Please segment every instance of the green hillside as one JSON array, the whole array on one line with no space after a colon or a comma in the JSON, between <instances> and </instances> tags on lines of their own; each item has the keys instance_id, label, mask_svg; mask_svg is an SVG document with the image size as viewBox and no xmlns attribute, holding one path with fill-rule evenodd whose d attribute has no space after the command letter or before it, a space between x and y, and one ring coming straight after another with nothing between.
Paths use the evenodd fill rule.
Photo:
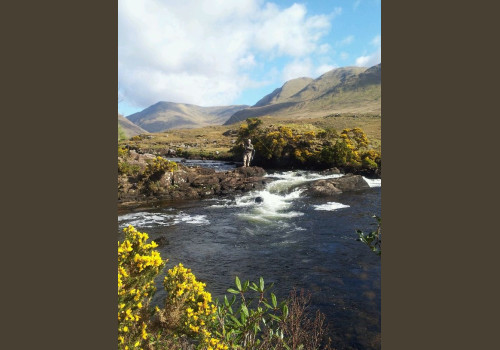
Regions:
<instances>
[{"instance_id":1,"label":"green hillside","mask_svg":"<svg viewBox=\"0 0 500 350\"><path fill-rule=\"evenodd\" d=\"M280 117L293 117L299 119L337 113L358 113L381 114L381 64L369 68L359 67L345 67L332 70L311 81L296 93L285 96L279 96L280 91L285 89L286 85L294 81L286 82L281 89L277 89L259 101L255 106L241 110L232 115L225 125L240 122L250 117L261 117L265 116Z\"/></svg>"}]
</instances>

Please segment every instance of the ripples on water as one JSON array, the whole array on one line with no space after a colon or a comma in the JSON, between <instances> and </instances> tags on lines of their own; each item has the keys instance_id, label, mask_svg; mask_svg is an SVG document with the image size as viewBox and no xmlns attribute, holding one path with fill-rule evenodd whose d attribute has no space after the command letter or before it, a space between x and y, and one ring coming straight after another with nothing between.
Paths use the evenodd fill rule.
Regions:
<instances>
[{"instance_id":1,"label":"ripples on water","mask_svg":"<svg viewBox=\"0 0 500 350\"><path fill-rule=\"evenodd\" d=\"M293 287L303 288L312 292L312 306L324 312L333 329L332 338L336 349L380 349L380 259L361 243L356 241L356 228L367 232L375 229L375 222L371 215L380 215L380 180L368 181L372 189L326 198L307 198L299 184L317 179L336 177L340 175L321 176L315 173L301 171L268 175L275 180L262 191L256 191L234 198L184 202L173 207L167 207L121 215L118 219L120 230L130 224L149 234L151 239L165 235L170 244L159 249L163 258L168 258L167 269L181 262L192 269L196 276L207 284L207 288L215 298L223 296L234 283L234 277L238 276L243 280L256 280L262 275L266 282L275 282L276 294L285 298ZM158 289L153 303L159 303L165 297L160 278L157 284ZM255 203L255 197L262 197L263 203Z\"/></svg>"}]
</instances>

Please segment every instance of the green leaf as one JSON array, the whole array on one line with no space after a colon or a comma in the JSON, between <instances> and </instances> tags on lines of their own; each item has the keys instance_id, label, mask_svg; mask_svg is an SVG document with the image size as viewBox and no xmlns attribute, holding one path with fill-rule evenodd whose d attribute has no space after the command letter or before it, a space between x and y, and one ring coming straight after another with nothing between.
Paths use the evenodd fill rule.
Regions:
<instances>
[{"instance_id":1,"label":"green leaf","mask_svg":"<svg viewBox=\"0 0 500 350\"><path fill-rule=\"evenodd\" d=\"M274 282L273 282L271 283L270 283L264 291L268 291L270 289L274 286Z\"/></svg>"},{"instance_id":2,"label":"green leaf","mask_svg":"<svg viewBox=\"0 0 500 350\"><path fill-rule=\"evenodd\" d=\"M241 306L241 310L245 315L246 316L248 317L249 316L249 312L248 309L245 304L242 304Z\"/></svg>"},{"instance_id":3,"label":"green leaf","mask_svg":"<svg viewBox=\"0 0 500 350\"><path fill-rule=\"evenodd\" d=\"M229 315L230 319L236 324L239 326L243 326L242 325L236 317L232 315Z\"/></svg>"},{"instance_id":4,"label":"green leaf","mask_svg":"<svg viewBox=\"0 0 500 350\"><path fill-rule=\"evenodd\" d=\"M255 291L258 291L258 289L257 285L253 282L252 281L250 288L251 289Z\"/></svg>"},{"instance_id":5,"label":"green leaf","mask_svg":"<svg viewBox=\"0 0 500 350\"><path fill-rule=\"evenodd\" d=\"M262 292L264 291L264 281L263 277L260 277L259 280L259 291Z\"/></svg>"},{"instance_id":6,"label":"green leaf","mask_svg":"<svg viewBox=\"0 0 500 350\"><path fill-rule=\"evenodd\" d=\"M248 280L244 282L243 287L243 291L246 291L248 288L250 283Z\"/></svg>"},{"instance_id":7,"label":"green leaf","mask_svg":"<svg viewBox=\"0 0 500 350\"><path fill-rule=\"evenodd\" d=\"M262 303L269 309L273 309L273 307L267 303L263 301Z\"/></svg>"},{"instance_id":8,"label":"green leaf","mask_svg":"<svg viewBox=\"0 0 500 350\"><path fill-rule=\"evenodd\" d=\"M230 289L227 289L227 292L234 294L239 294L240 292L232 288L228 288Z\"/></svg>"},{"instance_id":9,"label":"green leaf","mask_svg":"<svg viewBox=\"0 0 500 350\"><path fill-rule=\"evenodd\" d=\"M227 308L228 307L230 306L229 303L229 302L226 296L224 294L224 302Z\"/></svg>"},{"instance_id":10,"label":"green leaf","mask_svg":"<svg viewBox=\"0 0 500 350\"><path fill-rule=\"evenodd\" d=\"M276 297L274 293L271 293L272 304L275 309L277 306L277 301Z\"/></svg>"},{"instance_id":11,"label":"green leaf","mask_svg":"<svg viewBox=\"0 0 500 350\"><path fill-rule=\"evenodd\" d=\"M289 312L288 307L287 305L284 305L282 310L284 318L286 318L287 317Z\"/></svg>"},{"instance_id":12,"label":"green leaf","mask_svg":"<svg viewBox=\"0 0 500 350\"><path fill-rule=\"evenodd\" d=\"M242 289L240 280L237 275L235 279L236 286L240 292Z\"/></svg>"},{"instance_id":13,"label":"green leaf","mask_svg":"<svg viewBox=\"0 0 500 350\"><path fill-rule=\"evenodd\" d=\"M269 314L270 317L278 321L281 321L281 319L277 316L273 314Z\"/></svg>"}]
</instances>

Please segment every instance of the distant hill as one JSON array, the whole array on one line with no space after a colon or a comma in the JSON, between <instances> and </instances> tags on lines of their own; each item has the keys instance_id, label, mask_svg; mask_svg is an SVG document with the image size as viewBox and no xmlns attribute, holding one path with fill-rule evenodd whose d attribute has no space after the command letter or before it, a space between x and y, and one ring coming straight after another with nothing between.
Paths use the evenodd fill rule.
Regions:
<instances>
[{"instance_id":1,"label":"distant hill","mask_svg":"<svg viewBox=\"0 0 500 350\"><path fill-rule=\"evenodd\" d=\"M381 114L381 63L370 68L362 67L345 67L332 70L315 79L307 78L299 78L288 81L280 88L265 96L253 106L239 111L232 115L224 125L232 124L253 117L271 116L312 117L334 113L366 113Z\"/></svg>"},{"instance_id":2,"label":"distant hill","mask_svg":"<svg viewBox=\"0 0 500 350\"><path fill-rule=\"evenodd\" d=\"M144 134L148 133L147 131L136 125L126 118L119 114L118 115L118 123L125 134L126 137L129 138L139 134Z\"/></svg>"},{"instance_id":3,"label":"distant hill","mask_svg":"<svg viewBox=\"0 0 500 350\"><path fill-rule=\"evenodd\" d=\"M235 113L248 107L247 105L218 106L214 107L203 107L195 105L161 101L147 108L142 111L128 116L127 119L144 129L150 132L158 132L171 129L190 128L197 128L212 125L222 125Z\"/></svg>"}]
</instances>

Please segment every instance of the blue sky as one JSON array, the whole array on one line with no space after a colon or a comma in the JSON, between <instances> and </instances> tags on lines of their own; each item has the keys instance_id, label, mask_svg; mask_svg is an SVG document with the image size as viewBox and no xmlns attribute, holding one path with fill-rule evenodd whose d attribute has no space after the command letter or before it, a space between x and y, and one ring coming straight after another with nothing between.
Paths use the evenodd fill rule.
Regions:
<instances>
[{"instance_id":1,"label":"blue sky","mask_svg":"<svg viewBox=\"0 0 500 350\"><path fill-rule=\"evenodd\" d=\"M241 104L252 105L288 80L304 76L315 78L334 68L348 66L360 66L369 67L381 62L381 0L338 1L334 0L313 1L211 0L120 0L118 18L118 112L126 116L142 110L159 101L165 101L210 106Z\"/></svg>"}]
</instances>

